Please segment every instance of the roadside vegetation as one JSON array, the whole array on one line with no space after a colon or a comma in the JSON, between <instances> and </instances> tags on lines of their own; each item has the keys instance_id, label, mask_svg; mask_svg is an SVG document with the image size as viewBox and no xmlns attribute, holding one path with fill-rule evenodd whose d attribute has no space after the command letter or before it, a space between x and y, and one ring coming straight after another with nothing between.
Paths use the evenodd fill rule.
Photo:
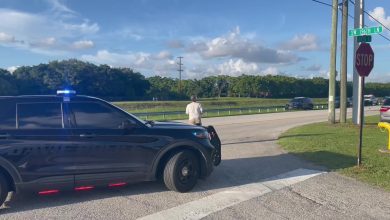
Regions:
<instances>
[{"instance_id":1,"label":"roadside vegetation","mask_svg":"<svg viewBox=\"0 0 390 220\"><path fill-rule=\"evenodd\" d=\"M340 173L363 181L373 185L378 186L390 191L390 154L382 154L378 150L387 146L387 140L388 136L387 131L383 132L376 126L379 121L379 116L370 116L365 119L362 154L362 161L363 165L360 168L356 166L359 129L360 128L349 121L347 124L338 124L332 125L328 123L317 123L294 128L282 134L279 140L279 144L286 150L295 155L318 165L326 167L332 171L336 171Z\"/></svg>"},{"instance_id":2,"label":"roadside vegetation","mask_svg":"<svg viewBox=\"0 0 390 220\"><path fill-rule=\"evenodd\" d=\"M157 100L161 101L174 100L187 100L193 94L201 98L223 97L280 98L289 98L300 96L315 98L328 96L328 79L319 77L309 78L299 78L282 75L266 75L260 72L255 75L242 75L236 77L216 74L199 79L183 79L180 84L178 78L155 76L148 77L129 68L114 68L107 65L98 65L73 59L60 61L53 61L46 64L19 67L12 73L4 69L0 69L0 95L40 95L55 94L57 89L66 88L71 88L76 90L78 94L94 96L112 101L122 101ZM390 83L366 83L366 94L373 94L377 97L387 96L390 89ZM348 93L352 94L352 84L350 81L347 86ZM174 77L177 73L165 73Z\"/></svg>"},{"instance_id":3,"label":"roadside vegetation","mask_svg":"<svg viewBox=\"0 0 390 220\"><path fill-rule=\"evenodd\" d=\"M205 98L199 100L204 110L203 118L211 117L215 117L239 115L260 114L266 113L281 112L285 111L284 106L288 103L289 99L278 99L256 98L233 98L226 97L222 98ZM147 120L163 121L187 119L188 117L185 113L186 105L191 101L145 101L143 102L114 102L114 104L128 112L136 115L142 119ZM319 104L318 109L322 109L327 107L326 100L325 98L318 98L313 99L314 105Z\"/></svg>"},{"instance_id":4,"label":"roadside vegetation","mask_svg":"<svg viewBox=\"0 0 390 220\"><path fill-rule=\"evenodd\" d=\"M204 98L199 100L203 107L205 111L213 109L238 108L255 107L281 106L285 106L290 99L280 99L258 98L235 98L226 97L222 98ZM114 102L112 103L131 113L161 112L178 111L185 111L186 105L191 101L187 100L185 101L153 101L131 102ZM326 98L315 98L313 100L314 104L326 104L327 100Z\"/></svg>"}]
</instances>

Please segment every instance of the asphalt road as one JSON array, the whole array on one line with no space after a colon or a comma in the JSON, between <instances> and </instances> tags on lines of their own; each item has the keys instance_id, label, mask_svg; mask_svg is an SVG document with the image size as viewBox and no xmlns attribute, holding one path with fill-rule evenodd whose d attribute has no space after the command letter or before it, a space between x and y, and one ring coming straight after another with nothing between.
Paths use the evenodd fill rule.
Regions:
<instances>
[{"instance_id":1,"label":"asphalt road","mask_svg":"<svg viewBox=\"0 0 390 220\"><path fill-rule=\"evenodd\" d=\"M169 191L160 183L155 182L134 184L119 189L101 190L53 195L49 196L21 195L17 193L0 211L0 219L135 219L139 218L150 219L300 219L390 219L390 193L381 190L325 170L297 158L282 150L276 143L278 136L284 131L292 127L313 122L323 121L327 120L327 111L306 111L302 112L294 112L204 119L204 124L211 124L215 126L223 142L222 152L223 160L208 179L199 181L197 187L191 192L182 194ZM373 110L366 109L367 114L378 114L377 108ZM316 132L309 135L321 135Z\"/></svg>"}]
</instances>

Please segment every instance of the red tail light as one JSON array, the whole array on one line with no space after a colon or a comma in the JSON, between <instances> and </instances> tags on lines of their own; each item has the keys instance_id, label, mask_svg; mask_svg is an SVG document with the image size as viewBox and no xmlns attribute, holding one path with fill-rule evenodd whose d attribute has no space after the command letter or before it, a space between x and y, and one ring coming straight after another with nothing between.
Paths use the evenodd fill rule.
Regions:
<instances>
[{"instance_id":1,"label":"red tail light","mask_svg":"<svg viewBox=\"0 0 390 220\"><path fill-rule=\"evenodd\" d=\"M96 188L93 186L82 186L74 188L75 191L81 191L90 190Z\"/></svg>"},{"instance_id":2,"label":"red tail light","mask_svg":"<svg viewBox=\"0 0 390 220\"><path fill-rule=\"evenodd\" d=\"M54 194L59 192L59 190L44 190L46 191L41 191L37 193L40 195L45 195Z\"/></svg>"},{"instance_id":3,"label":"red tail light","mask_svg":"<svg viewBox=\"0 0 390 220\"><path fill-rule=\"evenodd\" d=\"M120 183L111 183L107 186L112 187L118 187L126 185L128 183L122 182L118 182Z\"/></svg>"},{"instance_id":4,"label":"red tail light","mask_svg":"<svg viewBox=\"0 0 390 220\"><path fill-rule=\"evenodd\" d=\"M388 112L386 111L390 110L390 107L381 107L380 110L380 112Z\"/></svg>"}]
</instances>

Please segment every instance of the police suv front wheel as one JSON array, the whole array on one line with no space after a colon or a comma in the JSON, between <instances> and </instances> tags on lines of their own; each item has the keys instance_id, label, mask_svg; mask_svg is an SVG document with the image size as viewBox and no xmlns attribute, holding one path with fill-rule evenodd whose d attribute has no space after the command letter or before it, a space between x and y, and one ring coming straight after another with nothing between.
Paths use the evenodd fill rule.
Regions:
<instances>
[{"instance_id":1,"label":"police suv front wheel","mask_svg":"<svg viewBox=\"0 0 390 220\"><path fill-rule=\"evenodd\" d=\"M163 177L166 187L171 190L179 192L187 192L194 188L196 184L199 177L199 162L196 156L192 152L188 150L184 150L177 153L172 156L168 161L164 169Z\"/></svg>"}]
</instances>

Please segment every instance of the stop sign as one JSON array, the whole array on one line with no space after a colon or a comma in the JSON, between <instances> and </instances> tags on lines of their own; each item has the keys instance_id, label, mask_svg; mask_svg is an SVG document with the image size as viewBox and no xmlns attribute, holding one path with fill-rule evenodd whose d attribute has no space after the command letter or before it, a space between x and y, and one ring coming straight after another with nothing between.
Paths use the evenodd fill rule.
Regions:
<instances>
[{"instance_id":1,"label":"stop sign","mask_svg":"<svg viewBox=\"0 0 390 220\"><path fill-rule=\"evenodd\" d=\"M361 43L356 52L355 57L355 65L356 69L360 76L365 77L367 77L370 73L374 66L374 53L369 43Z\"/></svg>"}]
</instances>

